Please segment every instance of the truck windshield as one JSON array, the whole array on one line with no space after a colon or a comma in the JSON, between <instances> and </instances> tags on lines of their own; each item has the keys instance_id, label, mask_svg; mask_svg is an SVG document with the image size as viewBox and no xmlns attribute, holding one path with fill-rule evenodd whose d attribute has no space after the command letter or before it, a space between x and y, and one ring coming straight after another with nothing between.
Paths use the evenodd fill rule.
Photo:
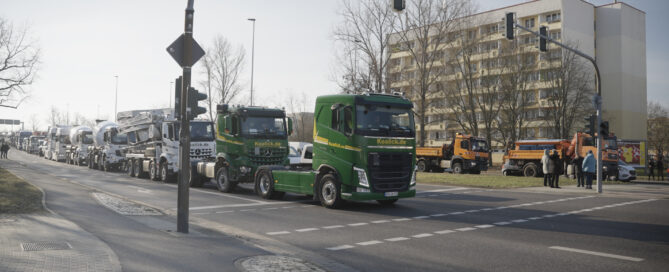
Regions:
<instances>
[{"instance_id":1,"label":"truck windshield","mask_svg":"<svg viewBox=\"0 0 669 272\"><path fill-rule=\"evenodd\" d=\"M214 141L214 133L213 124L208 122L191 122L190 125L191 141ZM177 133L175 134L178 135L180 128L180 124L175 122L174 126ZM175 140L179 140L177 136Z\"/></svg>"},{"instance_id":2,"label":"truck windshield","mask_svg":"<svg viewBox=\"0 0 669 272\"><path fill-rule=\"evenodd\" d=\"M127 144L128 142L127 134L123 133L112 133L111 142L113 144Z\"/></svg>"},{"instance_id":3,"label":"truck windshield","mask_svg":"<svg viewBox=\"0 0 669 272\"><path fill-rule=\"evenodd\" d=\"M487 152L488 150L487 144L486 141L482 140L473 140L472 142L472 146L471 150L477 152Z\"/></svg>"},{"instance_id":4,"label":"truck windshield","mask_svg":"<svg viewBox=\"0 0 669 272\"><path fill-rule=\"evenodd\" d=\"M69 141L69 136L62 135L60 136L59 137L58 141L63 144L71 144L70 139Z\"/></svg>"},{"instance_id":5,"label":"truck windshield","mask_svg":"<svg viewBox=\"0 0 669 272\"><path fill-rule=\"evenodd\" d=\"M617 139L615 138L608 138L610 139L605 139L603 140L604 148L607 149L617 149Z\"/></svg>"},{"instance_id":6,"label":"truck windshield","mask_svg":"<svg viewBox=\"0 0 669 272\"><path fill-rule=\"evenodd\" d=\"M396 107L371 105L368 104L364 105L356 105L356 128L355 133L360 135L377 136L414 137L414 121L413 114L409 108L402 108Z\"/></svg>"},{"instance_id":7,"label":"truck windshield","mask_svg":"<svg viewBox=\"0 0 669 272\"><path fill-rule=\"evenodd\" d=\"M257 136L261 135L264 137L285 137L286 135L285 123L284 118L276 117L257 117L247 117L243 119L241 125L242 135L247 136Z\"/></svg>"},{"instance_id":8,"label":"truck windshield","mask_svg":"<svg viewBox=\"0 0 669 272\"><path fill-rule=\"evenodd\" d=\"M85 144L92 144L93 142L93 137L92 132L83 132L82 137L82 143Z\"/></svg>"}]
</instances>

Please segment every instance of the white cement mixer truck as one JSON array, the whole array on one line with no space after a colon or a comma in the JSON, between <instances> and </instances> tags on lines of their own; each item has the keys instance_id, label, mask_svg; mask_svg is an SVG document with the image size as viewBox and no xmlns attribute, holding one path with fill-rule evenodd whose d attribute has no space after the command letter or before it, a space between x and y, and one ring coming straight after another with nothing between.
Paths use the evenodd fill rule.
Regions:
<instances>
[{"instance_id":1,"label":"white cement mixer truck","mask_svg":"<svg viewBox=\"0 0 669 272\"><path fill-rule=\"evenodd\" d=\"M105 171L121 170L125 160L124 150L127 146L127 135L119 132L117 123L109 121L101 121L94 127L92 136L93 138L93 144L88 147L87 163L89 168L97 169Z\"/></svg>"}]
</instances>

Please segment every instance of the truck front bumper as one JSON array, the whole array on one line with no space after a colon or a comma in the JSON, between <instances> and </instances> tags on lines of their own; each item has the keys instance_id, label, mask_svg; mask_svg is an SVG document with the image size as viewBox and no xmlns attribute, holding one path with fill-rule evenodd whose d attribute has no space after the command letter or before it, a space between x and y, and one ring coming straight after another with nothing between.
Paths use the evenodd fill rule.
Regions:
<instances>
[{"instance_id":1,"label":"truck front bumper","mask_svg":"<svg viewBox=\"0 0 669 272\"><path fill-rule=\"evenodd\" d=\"M342 199L356 201L379 200L384 200L404 198L415 197L416 193L415 187L411 186L409 190L400 192L396 192L397 195L392 195L394 192L379 193L373 192L359 192L341 193ZM387 196L388 193L392 193L391 196Z\"/></svg>"}]
</instances>

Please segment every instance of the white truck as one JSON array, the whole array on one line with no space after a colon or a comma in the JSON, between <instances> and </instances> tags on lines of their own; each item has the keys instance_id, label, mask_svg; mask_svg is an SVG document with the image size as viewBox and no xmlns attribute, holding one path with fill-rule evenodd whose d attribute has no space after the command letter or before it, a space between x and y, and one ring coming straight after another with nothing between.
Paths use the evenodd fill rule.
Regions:
<instances>
[{"instance_id":1,"label":"white truck","mask_svg":"<svg viewBox=\"0 0 669 272\"><path fill-rule=\"evenodd\" d=\"M66 149L66 163L68 164L81 165L87 161L88 150L88 146L93 143L92 129L87 126L76 126L70 130L69 138L70 144Z\"/></svg>"},{"instance_id":2,"label":"white truck","mask_svg":"<svg viewBox=\"0 0 669 272\"><path fill-rule=\"evenodd\" d=\"M71 128L70 126L61 126L56 128L55 135L52 140L51 158L50 159L54 161L65 161L66 155L67 146L70 145L69 133Z\"/></svg>"},{"instance_id":3,"label":"white truck","mask_svg":"<svg viewBox=\"0 0 669 272\"><path fill-rule=\"evenodd\" d=\"M98 169L103 171L122 170L125 164L125 160L124 149L127 148L127 135L119 132L118 126L116 123L109 121L99 121L93 129L92 132L92 136L93 144L88 146L87 159L87 166L92 169Z\"/></svg>"},{"instance_id":4,"label":"white truck","mask_svg":"<svg viewBox=\"0 0 669 272\"><path fill-rule=\"evenodd\" d=\"M148 177L153 180L171 181L181 168L179 164L179 122L173 118L173 109L155 109L151 110L140 110L120 112L116 115L120 127L120 131L128 134L128 147L126 151L126 170L129 176L142 177ZM214 130L213 123L209 121L193 120L190 124L191 139L190 158L191 165L185 168L192 172L192 178L199 179L194 170L197 162L210 159L215 155Z\"/></svg>"},{"instance_id":5,"label":"white truck","mask_svg":"<svg viewBox=\"0 0 669 272\"><path fill-rule=\"evenodd\" d=\"M34 155L40 154L40 144L44 139L46 137L42 136L34 135L35 136L30 136L28 142L28 147L27 152L30 154L36 154Z\"/></svg>"}]
</instances>

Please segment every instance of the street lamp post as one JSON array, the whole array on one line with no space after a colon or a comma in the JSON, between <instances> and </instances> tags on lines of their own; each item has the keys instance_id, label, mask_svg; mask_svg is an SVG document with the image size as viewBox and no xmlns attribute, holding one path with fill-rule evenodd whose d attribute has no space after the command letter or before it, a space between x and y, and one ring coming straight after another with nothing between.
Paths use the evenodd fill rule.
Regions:
<instances>
[{"instance_id":1,"label":"street lamp post","mask_svg":"<svg viewBox=\"0 0 669 272\"><path fill-rule=\"evenodd\" d=\"M115 122L117 122L117 116L116 118L117 113L117 109L118 93L118 75L115 75L116 82L115 95L115 115L114 113Z\"/></svg>"},{"instance_id":2,"label":"street lamp post","mask_svg":"<svg viewBox=\"0 0 669 272\"><path fill-rule=\"evenodd\" d=\"M254 64L254 53L255 33L255 23L256 19L254 18L248 18L248 20L253 22L252 42L252 58L251 77L250 97L250 106L253 106L253 84Z\"/></svg>"},{"instance_id":3,"label":"street lamp post","mask_svg":"<svg viewBox=\"0 0 669 272\"><path fill-rule=\"evenodd\" d=\"M174 94L172 92L173 88L172 84L175 82L171 81L170 84L169 91L168 89L169 98L169 102L168 107L173 107L172 104L172 97Z\"/></svg>"}]
</instances>

